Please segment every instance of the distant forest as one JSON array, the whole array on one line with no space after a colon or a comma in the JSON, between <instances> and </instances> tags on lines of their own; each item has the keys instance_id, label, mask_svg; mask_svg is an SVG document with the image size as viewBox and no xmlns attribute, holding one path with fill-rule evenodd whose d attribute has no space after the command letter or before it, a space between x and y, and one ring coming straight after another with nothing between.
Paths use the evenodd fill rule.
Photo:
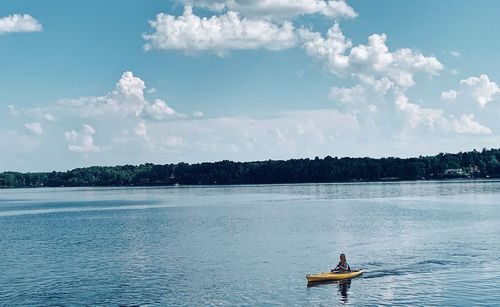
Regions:
<instances>
[{"instance_id":1,"label":"distant forest","mask_svg":"<svg viewBox=\"0 0 500 307\"><path fill-rule=\"evenodd\" d=\"M0 188L38 187L121 186L182 185L270 184L285 183L309 183L408 180L459 178L489 178L500 177L500 149L483 150L479 151L461 152L455 154L443 153L433 156L421 156L417 158L396 158L392 157L376 159L372 158L340 158L328 156L324 158L258 161L254 162L234 162L225 160L218 162L189 164L185 163L158 165L150 164L115 166L97 166L75 169L63 172L46 172L30 173L8 172L0 173Z\"/></svg>"}]
</instances>

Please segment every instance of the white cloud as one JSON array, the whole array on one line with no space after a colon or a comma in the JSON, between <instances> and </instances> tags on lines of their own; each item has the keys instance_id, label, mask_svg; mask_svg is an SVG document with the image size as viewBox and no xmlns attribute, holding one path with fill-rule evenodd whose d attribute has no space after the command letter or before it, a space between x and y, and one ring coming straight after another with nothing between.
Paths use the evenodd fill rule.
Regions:
<instances>
[{"instance_id":1,"label":"white cloud","mask_svg":"<svg viewBox=\"0 0 500 307\"><path fill-rule=\"evenodd\" d=\"M42 125L38 122L35 122L31 123L26 123L25 126L30 132L36 135L40 135L43 133L43 129Z\"/></svg>"},{"instance_id":2,"label":"white cloud","mask_svg":"<svg viewBox=\"0 0 500 307\"><path fill-rule=\"evenodd\" d=\"M85 153L99 152L100 148L94 144L93 136L96 130L91 126L84 123L80 132L76 132L75 130L65 132L65 136L66 140L71 143L68 146L68 150L72 152Z\"/></svg>"},{"instance_id":3,"label":"white cloud","mask_svg":"<svg viewBox=\"0 0 500 307\"><path fill-rule=\"evenodd\" d=\"M445 91L441 93L441 100L455 100L460 99L465 104L470 104L471 100L476 102L483 109L486 105L494 100L496 95L500 92L500 87L485 74L481 74L480 76L476 77L469 77L469 78L460 80L460 86L458 90L453 90Z\"/></svg>"},{"instance_id":4,"label":"white cloud","mask_svg":"<svg viewBox=\"0 0 500 307\"><path fill-rule=\"evenodd\" d=\"M385 112L395 113L393 109L389 109L388 104L385 97L393 87L393 85L386 77L378 80L365 75L360 75L360 80L361 82L351 87L332 87L328 96L331 99L336 102L341 102L341 104L336 104L336 108L345 112L351 112L359 115L362 112L369 111L369 113L375 113L381 110ZM367 118L362 119L367 121Z\"/></svg>"},{"instance_id":5,"label":"white cloud","mask_svg":"<svg viewBox=\"0 0 500 307\"><path fill-rule=\"evenodd\" d=\"M146 88L145 82L141 79L135 76L129 71L125 72L117 83L115 89L106 95L102 96L93 96L81 97L77 99L65 99L61 100L47 110L43 110L54 114L61 113L65 116L70 115L85 118L91 118L111 116L128 117L137 119L142 118L146 118L160 120L175 116L181 116L177 112L166 104L166 102L160 99L156 99L153 103L149 103L144 96L144 92Z\"/></svg>"},{"instance_id":6,"label":"white cloud","mask_svg":"<svg viewBox=\"0 0 500 307\"><path fill-rule=\"evenodd\" d=\"M20 121L29 119L37 121L25 125L25 128L29 129L32 134L38 134L42 132L42 121L51 127L51 131L61 131L64 135L68 144L67 148L73 152L88 153L105 151L116 142L120 144L133 144L133 146L142 147L149 151L153 150L158 146L158 138L152 139L148 132L148 121L163 121L173 118L185 118L184 114L179 114L164 101L156 98L152 103L146 100L144 94L147 89L144 81L128 71L121 76L114 89L104 96L90 96L73 99L64 99L43 107L25 108L17 108L12 105L8 106L11 119ZM94 145L94 138L95 130L99 130L103 142L101 146ZM70 129L76 124L84 124L81 131Z\"/></svg>"},{"instance_id":7,"label":"white cloud","mask_svg":"<svg viewBox=\"0 0 500 307\"><path fill-rule=\"evenodd\" d=\"M405 115L407 123L412 127L410 128L415 128L421 125L429 129L433 132L440 129L444 128L447 124L445 119L442 114L444 112L441 110L424 108L414 103L409 102L408 97L403 94L399 94L396 98L395 102L398 109Z\"/></svg>"},{"instance_id":8,"label":"white cloud","mask_svg":"<svg viewBox=\"0 0 500 307\"><path fill-rule=\"evenodd\" d=\"M454 57L457 58L461 56L461 53L457 51L453 51L455 50L451 51L450 50L449 54Z\"/></svg>"},{"instance_id":9,"label":"white cloud","mask_svg":"<svg viewBox=\"0 0 500 307\"><path fill-rule=\"evenodd\" d=\"M161 13L156 16L156 20L149 22L154 31L152 34L144 34L142 38L146 39L145 50L156 49L181 51L187 54L191 54L203 51L212 51L221 57L230 50L247 49L260 49L279 50L292 47L295 43L294 26L289 22L285 22L280 26L276 25L271 22L264 20L250 19L241 17L237 12L229 11L221 15L208 18L193 14L191 6L186 6L183 15L178 17Z\"/></svg>"},{"instance_id":10,"label":"white cloud","mask_svg":"<svg viewBox=\"0 0 500 307\"><path fill-rule=\"evenodd\" d=\"M359 73L353 79L360 82L350 87L332 87L331 98L337 100L336 109L308 110L269 114L265 117L199 117L200 113L193 112L193 116L181 116L162 100L146 101L143 94L147 89L144 81L130 72L125 72L112 91L103 96L92 96L64 100L45 106L29 109L9 107L9 120L18 121L23 129L25 123L39 122L51 134L43 132L43 143L36 136L21 133L26 143L39 148L38 152L51 152L44 155L44 168L66 168L99 164L109 165L151 162L155 163L212 161L224 159L239 160L279 159L333 155L375 155L433 153L437 150L463 149L472 146L480 147L489 144L485 136L493 134L491 129L481 124L470 111L464 115L450 115L442 110L426 107L410 102L403 89L392 82L389 78ZM21 167L25 166L12 150L8 156ZM435 146L424 147L418 143L410 143L424 139ZM83 154L65 158L66 150ZM49 113L58 121L50 121L43 117ZM7 143L0 132L0 144ZM440 146L445 142L450 143L448 147ZM449 140L457 140L461 140L451 144ZM32 163L32 169L40 166ZM82 125L80 130L73 128Z\"/></svg>"},{"instance_id":11,"label":"white cloud","mask_svg":"<svg viewBox=\"0 0 500 307\"><path fill-rule=\"evenodd\" d=\"M48 113L43 114L42 116L45 120L53 122L57 121L57 117L56 119L52 114Z\"/></svg>"},{"instance_id":12,"label":"white cloud","mask_svg":"<svg viewBox=\"0 0 500 307\"><path fill-rule=\"evenodd\" d=\"M425 56L420 53L407 48L399 49L391 52L386 44L387 38L386 34L374 34L369 37L367 45L359 45L352 48L352 42L344 36L338 24L336 24L329 29L325 37L318 33L303 29L299 31L300 36L303 41L303 47L308 55L320 62L324 64L328 71L338 75L345 76L350 74L361 78L376 79L385 78L400 88L408 88L414 86L414 74L420 72L430 75L437 75L443 69L443 65L434 56Z\"/></svg>"},{"instance_id":13,"label":"white cloud","mask_svg":"<svg viewBox=\"0 0 500 307\"><path fill-rule=\"evenodd\" d=\"M467 93L472 95L472 96L481 107L484 107L487 103L492 101L494 97L500 90L497 84L489 79L489 78L486 74L482 74L478 77L472 77L460 81L461 88L460 91L462 93Z\"/></svg>"},{"instance_id":14,"label":"white cloud","mask_svg":"<svg viewBox=\"0 0 500 307\"><path fill-rule=\"evenodd\" d=\"M47 112L47 108L33 107L35 108L17 108L13 105L8 105L9 113L12 116L19 116L21 115L36 121L41 121L46 120L44 121L55 122L59 120L51 114Z\"/></svg>"},{"instance_id":15,"label":"white cloud","mask_svg":"<svg viewBox=\"0 0 500 307\"><path fill-rule=\"evenodd\" d=\"M153 104L146 103L144 107L143 113L147 115L149 117L156 120L163 120L172 116L176 115L176 112L166 104L163 100L159 99L156 99Z\"/></svg>"},{"instance_id":16,"label":"white cloud","mask_svg":"<svg viewBox=\"0 0 500 307\"><path fill-rule=\"evenodd\" d=\"M349 58L345 53L351 48L352 44L351 41L346 39L341 30L338 24L336 24L328 30L325 39L319 32L311 32L310 30L304 29L299 30L300 37L304 40L303 47L308 55L324 63L329 71L336 73L340 73L348 69L350 65Z\"/></svg>"},{"instance_id":17,"label":"white cloud","mask_svg":"<svg viewBox=\"0 0 500 307\"><path fill-rule=\"evenodd\" d=\"M203 117L204 115L204 113L200 110L196 111L194 111L193 114L194 117Z\"/></svg>"},{"instance_id":18,"label":"white cloud","mask_svg":"<svg viewBox=\"0 0 500 307\"><path fill-rule=\"evenodd\" d=\"M0 35L9 33L22 32L38 32L42 31L42 25L34 18L30 15L26 14L20 15L22 14L14 14L4 17L0 18Z\"/></svg>"},{"instance_id":19,"label":"white cloud","mask_svg":"<svg viewBox=\"0 0 500 307\"><path fill-rule=\"evenodd\" d=\"M457 133L466 134L492 134L492 130L489 128L480 124L475 120L475 116L472 114L467 115L461 115L459 119L454 118L452 119L453 123L453 128Z\"/></svg>"},{"instance_id":20,"label":"white cloud","mask_svg":"<svg viewBox=\"0 0 500 307\"><path fill-rule=\"evenodd\" d=\"M0 159L0 169L5 170L14 170L25 164L38 156L39 152L34 152L40 145L36 139L29 135L15 131L7 130L0 130L0 146L2 155L2 159ZM21 161L16 165L13 161L18 160L21 156Z\"/></svg>"},{"instance_id":21,"label":"white cloud","mask_svg":"<svg viewBox=\"0 0 500 307\"><path fill-rule=\"evenodd\" d=\"M454 100L457 98L457 94L459 94L454 90L448 90L450 91L445 91L441 93L441 100L453 101Z\"/></svg>"},{"instance_id":22,"label":"white cloud","mask_svg":"<svg viewBox=\"0 0 500 307\"><path fill-rule=\"evenodd\" d=\"M444 111L430 108L423 108L416 104L411 103L405 95L401 95L396 98L396 103L400 110L404 112L410 125L414 128L422 124L432 131L442 131L447 132L449 131L460 134L469 134L473 135L488 134L492 133L491 129L475 121L475 117L473 114L465 115L461 115L458 119L451 115L448 118L443 115Z\"/></svg>"},{"instance_id":23,"label":"white cloud","mask_svg":"<svg viewBox=\"0 0 500 307\"><path fill-rule=\"evenodd\" d=\"M329 98L334 100L338 100L343 103L352 107L359 104L364 104L367 99L367 89L363 86L358 84L350 88L344 87L340 88L338 87L332 87L329 94Z\"/></svg>"},{"instance_id":24,"label":"white cloud","mask_svg":"<svg viewBox=\"0 0 500 307\"><path fill-rule=\"evenodd\" d=\"M240 12L244 15L254 17L280 20L293 18L300 15L317 14L321 14L333 19L348 18L355 18L358 14L344 0L281 0L277 1L263 0L256 0L252 1L244 0L199 0L197 1L185 1L200 7L206 8L217 11L222 11L226 9Z\"/></svg>"},{"instance_id":25,"label":"white cloud","mask_svg":"<svg viewBox=\"0 0 500 307\"><path fill-rule=\"evenodd\" d=\"M361 125L371 137L378 134L388 137L398 137L397 131L401 131L398 138L407 138L413 134L431 133L456 134L491 134L491 129L478 123L472 114L458 116L446 114L444 110L429 107L425 107L409 101L406 91L415 85L414 75L418 73L430 76L438 75L444 66L434 56L426 56L409 48L404 48L391 51L387 45L387 36L383 34L374 34L370 36L366 45L352 46L352 42L344 36L339 26L336 24L330 28L325 36L308 30L300 29L300 36L307 54L324 65L328 71L341 77L351 77L358 83L350 87L332 87L329 96L332 100L342 102L335 107L346 112L355 115ZM450 100L455 99L458 93L454 91L442 92L441 98Z\"/></svg>"},{"instance_id":26,"label":"white cloud","mask_svg":"<svg viewBox=\"0 0 500 307\"><path fill-rule=\"evenodd\" d=\"M149 140L148 134L147 127L145 123L146 122L141 121L136 125L134 130L135 134L146 140Z\"/></svg>"},{"instance_id":27,"label":"white cloud","mask_svg":"<svg viewBox=\"0 0 500 307\"><path fill-rule=\"evenodd\" d=\"M144 100L144 90L146 87L144 81L137 77L134 77L133 73L129 71L125 71L122 76L116 85L115 93L121 94L127 98L136 98L140 100Z\"/></svg>"}]
</instances>

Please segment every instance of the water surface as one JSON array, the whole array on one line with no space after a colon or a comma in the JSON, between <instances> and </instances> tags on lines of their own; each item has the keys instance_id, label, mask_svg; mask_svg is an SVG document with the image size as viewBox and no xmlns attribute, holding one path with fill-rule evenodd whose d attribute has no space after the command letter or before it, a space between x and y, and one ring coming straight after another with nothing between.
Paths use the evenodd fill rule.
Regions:
<instances>
[{"instance_id":1,"label":"water surface","mask_svg":"<svg viewBox=\"0 0 500 307\"><path fill-rule=\"evenodd\" d=\"M72 188L0 190L0 304L8 306L87 305L117 306L122 305L156 306L199 305L329 305L342 304L365 305L389 304L402 305L499 305L500 298L500 181L465 181L423 182L333 184L228 186L135 188ZM351 267L366 269L364 276L348 282L307 286L305 275L334 267L341 252L346 254Z\"/></svg>"}]
</instances>

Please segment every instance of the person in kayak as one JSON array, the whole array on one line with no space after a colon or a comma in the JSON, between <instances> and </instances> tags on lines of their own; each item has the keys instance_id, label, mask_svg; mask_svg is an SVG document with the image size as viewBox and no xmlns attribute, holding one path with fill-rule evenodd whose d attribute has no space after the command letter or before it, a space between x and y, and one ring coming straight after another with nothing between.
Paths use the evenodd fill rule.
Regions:
<instances>
[{"instance_id":1,"label":"person in kayak","mask_svg":"<svg viewBox=\"0 0 500 307\"><path fill-rule=\"evenodd\" d=\"M346 258L344 253L340 254L340 261L336 267L335 269L331 270L331 272L350 272L351 270L349 265L346 261Z\"/></svg>"}]
</instances>

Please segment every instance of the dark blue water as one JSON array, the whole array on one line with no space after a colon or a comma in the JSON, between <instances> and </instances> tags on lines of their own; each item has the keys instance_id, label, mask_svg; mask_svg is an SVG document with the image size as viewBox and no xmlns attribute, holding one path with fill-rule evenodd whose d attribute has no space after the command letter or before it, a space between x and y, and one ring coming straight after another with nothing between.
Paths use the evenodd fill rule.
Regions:
<instances>
[{"instance_id":1,"label":"dark blue water","mask_svg":"<svg viewBox=\"0 0 500 307\"><path fill-rule=\"evenodd\" d=\"M452 182L427 182L211 187L33 189L0 190L0 306L77 306L81 305L104 306L134 305L145 306L241 305L290 306L350 304L357 305L500 305L500 181L456 181ZM308 287L304 275L327 270L335 265L341 252L346 254L351 267L365 268L366 274L347 283L331 283Z\"/></svg>"}]
</instances>

